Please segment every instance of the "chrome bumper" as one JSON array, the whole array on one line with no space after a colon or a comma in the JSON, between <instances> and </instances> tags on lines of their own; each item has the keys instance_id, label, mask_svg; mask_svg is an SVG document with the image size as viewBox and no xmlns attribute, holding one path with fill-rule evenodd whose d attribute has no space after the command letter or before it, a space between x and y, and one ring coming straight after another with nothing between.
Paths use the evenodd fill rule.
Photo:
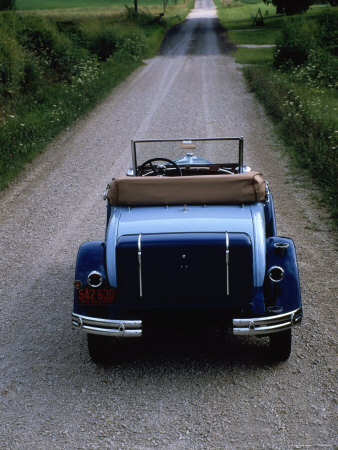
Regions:
<instances>
[{"instance_id":1,"label":"chrome bumper","mask_svg":"<svg viewBox=\"0 0 338 450\"><path fill-rule=\"evenodd\" d=\"M253 318L233 319L233 335L265 335L283 331L290 328L295 325L301 322L302 318L302 310L301 308L287 313L282 314L264 317L257 318Z\"/></svg>"},{"instance_id":2,"label":"chrome bumper","mask_svg":"<svg viewBox=\"0 0 338 450\"><path fill-rule=\"evenodd\" d=\"M83 316L78 314L72 313L72 324L74 328L81 329L87 333L101 335L116 337L142 337L142 320L115 320L103 319L92 317Z\"/></svg>"}]
</instances>

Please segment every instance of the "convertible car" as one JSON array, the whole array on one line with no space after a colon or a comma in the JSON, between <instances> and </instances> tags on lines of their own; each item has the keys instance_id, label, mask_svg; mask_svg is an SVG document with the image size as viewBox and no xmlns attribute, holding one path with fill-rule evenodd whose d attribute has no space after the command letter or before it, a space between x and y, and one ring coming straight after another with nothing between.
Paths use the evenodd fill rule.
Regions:
<instances>
[{"instance_id":1,"label":"convertible car","mask_svg":"<svg viewBox=\"0 0 338 450\"><path fill-rule=\"evenodd\" d=\"M205 323L218 323L231 328L234 335L257 336L269 336L269 353L274 360L283 361L289 357L291 350L291 328L302 321L302 306L295 248L292 239L277 236L273 199L267 183L260 172L252 170L243 163L243 137L224 137L207 139L135 140L131 142L132 166L125 175L114 179L108 184L104 197L107 203L107 222L105 240L86 242L81 245L77 256L74 287L74 309L72 315L72 326L87 333L90 357L97 363L103 362L109 355L111 338L141 338L144 331L153 324L172 323L183 318L186 324L201 320Z\"/></svg>"}]
</instances>

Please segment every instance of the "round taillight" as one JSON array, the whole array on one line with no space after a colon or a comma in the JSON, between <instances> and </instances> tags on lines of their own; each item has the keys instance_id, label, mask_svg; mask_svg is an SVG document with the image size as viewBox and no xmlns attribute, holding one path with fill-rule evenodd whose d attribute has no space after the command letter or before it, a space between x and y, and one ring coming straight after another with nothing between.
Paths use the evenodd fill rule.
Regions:
<instances>
[{"instance_id":1,"label":"round taillight","mask_svg":"<svg viewBox=\"0 0 338 450\"><path fill-rule=\"evenodd\" d=\"M103 280L102 274L96 271L92 271L88 276L87 281L88 279L88 283L90 286L95 288L100 286L102 284Z\"/></svg>"},{"instance_id":2,"label":"round taillight","mask_svg":"<svg viewBox=\"0 0 338 450\"><path fill-rule=\"evenodd\" d=\"M269 278L272 282L277 283L281 282L284 277L284 269L279 266L274 266L269 269L268 274Z\"/></svg>"}]
</instances>

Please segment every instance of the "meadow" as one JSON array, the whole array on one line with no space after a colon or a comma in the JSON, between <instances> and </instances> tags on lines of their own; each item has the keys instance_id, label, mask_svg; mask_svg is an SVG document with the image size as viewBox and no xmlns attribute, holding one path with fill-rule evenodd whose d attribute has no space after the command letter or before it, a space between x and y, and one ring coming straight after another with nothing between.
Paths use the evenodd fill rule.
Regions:
<instances>
[{"instance_id":1,"label":"meadow","mask_svg":"<svg viewBox=\"0 0 338 450\"><path fill-rule=\"evenodd\" d=\"M337 92L338 82L338 8L322 5L313 5L305 14L287 17L276 13L274 7L258 1L251 0L233 1L224 5L221 0L216 0L221 23L228 31L230 39L237 44L257 44L258 48L238 48L234 54L237 62L243 65L243 71L249 86L263 105L274 123L277 132L284 143L294 165L298 170L305 171L315 180L320 189L319 201L327 205L331 212L334 227L338 227L338 193L336 179L338 175L338 160L337 156L338 138ZM259 7L263 16L264 26L255 26L254 20ZM262 45L273 45L273 47L258 47Z\"/></svg>"},{"instance_id":2,"label":"meadow","mask_svg":"<svg viewBox=\"0 0 338 450\"><path fill-rule=\"evenodd\" d=\"M119 9L123 9L126 5L131 7L135 4L133 0L62 0L16 0L16 6L17 10L35 11L71 9L77 8L80 9L89 9L93 12L97 8ZM163 0L139 0L139 7L142 8L154 6L163 6ZM173 5L176 2L173 0Z\"/></svg>"}]
</instances>

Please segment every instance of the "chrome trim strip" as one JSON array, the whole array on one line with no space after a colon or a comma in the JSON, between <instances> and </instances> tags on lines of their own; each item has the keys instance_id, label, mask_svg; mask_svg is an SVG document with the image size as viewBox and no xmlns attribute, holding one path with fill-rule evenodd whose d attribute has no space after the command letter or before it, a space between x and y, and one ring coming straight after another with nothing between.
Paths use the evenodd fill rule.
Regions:
<instances>
[{"instance_id":1,"label":"chrome trim strip","mask_svg":"<svg viewBox=\"0 0 338 450\"><path fill-rule=\"evenodd\" d=\"M229 287L229 244L230 244L229 240L229 236L228 232L225 233L226 237L226 269L227 287L227 296L231 295L230 294Z\"/></svg>"},{"instance_id":2,"label":"chrome trim strip","mask_svg":"<svg viewBox=\"0 0 338 450\"><path fill-rule=\"evenodd\" d=\"M137 176L137 165L136 148L136 144L134 140L131 140L131 151L132 155L133 171L134 172L133 176Z\"/></svg>"},{"instance_id":3,"label":"chrome trim strip","mask_svg":"<svg viewBox=\"0 0 338 450\"><path fill-rule=\"evenodd\" d=\"M233 319L233 335L260 335L269 334L282 331L288 329L297 324L301 322L302 318L302 308L297 308L299 309L286 313L272 316L256 318L249 318Z\"/></svg>"},{"instance_id":4,"label":"chrome trim strip","mask_svg":"<svg viewBox=\"0 0 338 450\"><path fill-rule=\"evenodd\" d=\"M140 234L139 233L138 240L138 255L139 273L139 287L140 297L144 296L143 295L142 286L142 258L141 243L141 239L142 235Z\"/></svg>"},{"instance_id":5,"label":"chrome trim strip","mask_svg":"<svg viewBox=\"0 0 338 450\"><path fill-rule=\"evenodd\" d=\"M244 139L242 135L239 139L239 173L243 173L243 155Z\"/></svg>"},{"instance_id":6,"label":"chrome trim strip","mask_svg":"<svg viewBox=\"0 0 338 450\"><path fill-rule=\"evenodd\" d=\"M87 333L92 334L103 335L117 337L142 337L142 320L115 320L103 319L91 317L83 316L72 312L72 324L74 328L81 329Z\"/></svg>"}]
</instances>

